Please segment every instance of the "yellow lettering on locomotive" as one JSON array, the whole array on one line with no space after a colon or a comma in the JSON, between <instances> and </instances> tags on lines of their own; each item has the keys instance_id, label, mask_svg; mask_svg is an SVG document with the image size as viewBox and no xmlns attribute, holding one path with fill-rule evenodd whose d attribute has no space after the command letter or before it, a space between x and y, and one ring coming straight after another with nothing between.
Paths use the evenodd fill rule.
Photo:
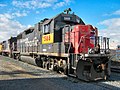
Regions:
<instances>
[{"instance_id":1,"label":"yellow lettering on locomotive","mask_svg":"<svg viewBox=\"0 0 120 90\"><path fill-rule=\"evenodd\" d=\"M42 44L49 44L54 42L53 33L49 34L47 34L42 36Z\"/></svg>"}]
</instances>

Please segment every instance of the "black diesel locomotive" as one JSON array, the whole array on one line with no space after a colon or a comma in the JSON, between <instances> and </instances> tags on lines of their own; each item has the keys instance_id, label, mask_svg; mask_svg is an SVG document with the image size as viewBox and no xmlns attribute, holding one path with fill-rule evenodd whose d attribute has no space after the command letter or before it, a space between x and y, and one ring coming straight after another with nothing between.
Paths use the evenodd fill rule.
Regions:
<instances>
[{"instance_id":1,"label":"black diesel locomotive","mask_svg":"<svg viewBox=\"0 0 120 90\"><path fill-rule=\"evenodd\" d=\"M45 18L45 19L39 22L33 27L27 29L23 32L18 35L17 36L15 40L11 40L10 49L10 56L23 61L36 65L40 67L52 70L59 72L63 72L65 74L74 76L80 79L88 81L102 79L106 79L110 74L110 70L109 49L109 38L104 37L104 38L98 36L98 32L96 28L91 25L85 25L85 24L81 18L74 14L70 14L70 9L66 9L64 13L61 13L54 17L50 19ZM14 46L15 47L17 48L13 50Z\"/></svg>"}]
</instances>

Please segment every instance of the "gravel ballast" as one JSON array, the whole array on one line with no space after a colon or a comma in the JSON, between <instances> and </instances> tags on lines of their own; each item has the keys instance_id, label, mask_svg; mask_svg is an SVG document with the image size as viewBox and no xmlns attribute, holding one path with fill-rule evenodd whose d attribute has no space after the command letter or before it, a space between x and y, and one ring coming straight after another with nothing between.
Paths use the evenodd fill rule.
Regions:
<instances>
[{"instance_id":1,"label":"gravel ballast","mask_svg":"<svg viewBox=\"0 0 120 90\"><path fill-rule=\"evenodd\" d=\"M106 81L89 82L85 82L72 77L68 77L65 75L56 73L56 72L46 70L26 63L9 58L8 57L0 56L0 90L119 90L120 88L120 74L118 74L112 73L110 79Z\"/></svg>"}]
</instances>

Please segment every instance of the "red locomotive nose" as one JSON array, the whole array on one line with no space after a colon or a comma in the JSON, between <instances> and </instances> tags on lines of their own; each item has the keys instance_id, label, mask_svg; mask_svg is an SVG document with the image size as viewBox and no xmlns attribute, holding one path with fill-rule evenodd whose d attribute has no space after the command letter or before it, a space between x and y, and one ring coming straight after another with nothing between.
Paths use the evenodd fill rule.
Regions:
<instances>
[{"instance_id":1,"label":"red locomotive nose","mask_svg":"<svg viewBox=\"0 0 120 90\"><path fill-rule=\"evenodd\" d=\"M74 26L73 30L70 32L68 33L67 31L65 38L68 39L69 37L71 44L72 42L73 49L74 47L74 52L72 52L76 54L81 53L88 53L88 49L91 49L89 48L93 49L95 45L95 38L97 35L97 30L96 30L90 25L78 25Z\"/></svg>"}]
</instances>

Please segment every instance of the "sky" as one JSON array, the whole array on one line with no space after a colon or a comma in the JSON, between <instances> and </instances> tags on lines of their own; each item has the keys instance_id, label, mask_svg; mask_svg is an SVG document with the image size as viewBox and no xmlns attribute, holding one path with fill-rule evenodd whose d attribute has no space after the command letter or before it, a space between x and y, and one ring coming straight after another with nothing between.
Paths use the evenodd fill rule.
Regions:
<instances>
[{"instance_id":1,"label":"sky","mask_svg":"<svg viewBox=\"0 0 120 90\"><path fill-rule=\"evenodd\" d=\"M45 18L51 18L60 13L64 10L68 8L71 8L73 12L81 18L86 24L90 24L98 28L100 37L101 36L106 36L110 38L110 48L116 48L117 45L120 45L120 0L0 0L0 42L1 42L8 39L12 36L15 36L26 29L30 27L35 25L36 23Z\"/></svg>"}]
</instances>

